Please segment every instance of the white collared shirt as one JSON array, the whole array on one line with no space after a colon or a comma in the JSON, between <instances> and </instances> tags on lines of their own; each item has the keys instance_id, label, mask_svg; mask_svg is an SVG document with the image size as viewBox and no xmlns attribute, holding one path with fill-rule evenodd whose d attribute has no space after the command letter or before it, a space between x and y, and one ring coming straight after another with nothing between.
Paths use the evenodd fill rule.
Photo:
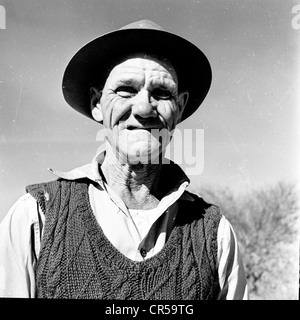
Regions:
<instances>
[{"instance_id":1,"label":"white collared shirt","mask_svg":"<svg viewBox=\"0 0 300 320\"><path fill-rule=\"evenodd\" d=\"M94 182L89 185L89 200L97 221L108 239L122 254L134 261L140 261L151 257L159 252L165 244L172 229L177 212L179 198L189 200L189 196L185 191L189 182L182 170L181 175L176 177L173 188L168 192L155 209L147 210L128 210L122 200L102 179L99 170L104 158L104 149L99 154L93 159L92 163L68 172L52 172L59 177L70 180L82 178L87 178ZM45 218L36 201L30 194L25 194L11 208L0 225L0 297L35 297L36 293L35 280L35 266L39 254L44 222ZM217 257L218 261L218 272L220 287L219 299L235 300L248 299L248 291L242 262L235 234L228 220L222 215L218 229L217 239L218 247Z\"/></svg>"}]
</instances>

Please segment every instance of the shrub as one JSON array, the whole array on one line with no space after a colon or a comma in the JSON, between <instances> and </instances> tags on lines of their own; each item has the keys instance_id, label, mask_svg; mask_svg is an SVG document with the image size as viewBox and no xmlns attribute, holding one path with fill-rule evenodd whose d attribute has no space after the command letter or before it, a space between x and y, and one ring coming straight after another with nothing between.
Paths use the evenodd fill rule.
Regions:
<instances>
[{"instance_id":1,"label":"shrub","mask_svg":"<svg viewBox=\"0 0 300 320\"><path fill-rule=\"evenodd\" d=\"M222 212L232 225L236 233L242 255L249 288L249 293L250 299L297 299L299 290L299 255L299 244L297 235L299 231L298 222L298 212L299 204L295 185L287 183L280 182L275 185L259 190L254 190L242 195L235 194L229 189L206 188L199 190L193 191L201 195L206 201L211 202L219 206Z\"/></svg>"}]
</instances>

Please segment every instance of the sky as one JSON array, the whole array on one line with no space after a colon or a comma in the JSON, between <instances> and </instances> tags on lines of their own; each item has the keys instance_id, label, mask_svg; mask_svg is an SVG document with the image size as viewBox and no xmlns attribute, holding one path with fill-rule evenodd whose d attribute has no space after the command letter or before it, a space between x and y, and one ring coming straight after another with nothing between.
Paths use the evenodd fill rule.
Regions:
<instances>
[{"instance_id":1,"label":"sky","mask_svg":"<svg viewBox=\"0 0 300 320\"><path fill-rule=\"evenodd\" d=\"M205 186L230 188L238 193L274 184L279 181L298 183L299 179L299 60L300 29L293 28L292 20L295 16L291 9L300 1L264 0L150 0L12 0L6 1L0 0L0 5L5 8L6 18L5 29L0 29L0 221L16 200L24 194L26 185L56 179L47 171L49 167L59 171L68 170L90 162L100 144L96 138L101 126L73 110L64 100L61 89L61 81L66 66L76 51L88 42L101 35L137 20L147 19L156 22L164 29L184 37L199 47L209 59L212 69L213 78L211 88L206 98L195 114L179 125L179 129L201 129L203 140L188 139L182 147L183 152L189 143L193 151L202 143L203 171L190 175L191 186L200 189ZM182 163L184 170L189 165Z\"/></svg>"}]
</instances>

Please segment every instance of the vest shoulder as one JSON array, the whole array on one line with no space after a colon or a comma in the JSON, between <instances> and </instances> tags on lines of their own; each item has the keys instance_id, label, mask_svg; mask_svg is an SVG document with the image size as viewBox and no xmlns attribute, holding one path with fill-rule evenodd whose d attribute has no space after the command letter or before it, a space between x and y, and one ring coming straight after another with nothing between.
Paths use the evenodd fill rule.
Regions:
<instances>
[{"instance_id":1,"label":"vest shoulder","mask_svg":"<svg viewBox=\"0 0 300 320\"><path fill-rule=\"evenodd\" d=\"M26 186L26 192L32 195L36 200L40 206L43 212L45 213L46 206L46 202L51 202L50 200L54 201L53 200L60 190L65 189L65 190L71 188L71 184L86 184L88 183L87 179L69 180L67 180L59 178L59 179L51 181L33 184Z\"/></svg>"},{"instance_id":2,"label":"vest shoulder","mask_svg":"<svg viewBox=\"0 0 300 320\"><path fill-rule=\"evenodd\" d=\"M58 178L58 179L51 181L39 183L28 185L26 187L26 192L31 192L44 190L49 189L54 189L59 188L63 186L67 186L72 184L75 183L88 183L87 181L88 179L67 180L65 180L67 179Z\"/></svg>"},{"instance_id":3,"label":"vest shoulder","mask_svg":"<svg viewBox=\"0 0 300 320\"><path fill-rule=\"evenodd\" d=\"M188 220L191 222L195 220L205 219L204 221L212 220L218 223L222 216L220 209L217 205L207 202L201 197L193 193L186 191L186 195L185 200L180 200L179 205L181 215L184 220Z\"/></svg>"},{"instance_id":4,"label":"vest shoulder","mask_svg":"<svg viewBox=\"0 0 300 320\"><path fill-rule=\"evenodd\" d=\"M196 207L203 210L202 211L203 213L208 212L209 214L220 215L220 208L216 205L212 203L208 202L201 197L195 194L188 191L185 191L185 193L187 197L184 198L187 200L183 200L186 206Z\"/></svg>"}]
</instances>

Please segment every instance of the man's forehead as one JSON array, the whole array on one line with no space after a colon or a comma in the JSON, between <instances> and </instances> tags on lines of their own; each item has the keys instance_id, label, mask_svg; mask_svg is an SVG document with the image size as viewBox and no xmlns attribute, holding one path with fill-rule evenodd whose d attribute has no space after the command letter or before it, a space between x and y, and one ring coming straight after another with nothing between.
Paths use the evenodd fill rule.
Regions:
<instances>
[{"instance_id":1,"label":"man's forehead","mask_svg":"<svg viewBox=\"0 0 300 320\"><path fill-rule=\"evenodd\" d=\"M173 78L174 81L177 82L177 75L175 70L169 61L162 59L156 58L149 56L135 56L137 57L132 57L125 60L114 66L111 71L108 78L113 78L127 74L135 75L141 74L145 72L150 72L155 74L157 72L161 76L169 78Z\"/></svg>"}]
</instances>

